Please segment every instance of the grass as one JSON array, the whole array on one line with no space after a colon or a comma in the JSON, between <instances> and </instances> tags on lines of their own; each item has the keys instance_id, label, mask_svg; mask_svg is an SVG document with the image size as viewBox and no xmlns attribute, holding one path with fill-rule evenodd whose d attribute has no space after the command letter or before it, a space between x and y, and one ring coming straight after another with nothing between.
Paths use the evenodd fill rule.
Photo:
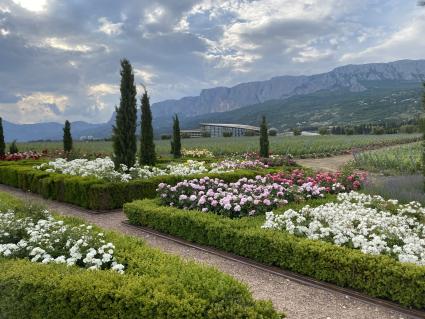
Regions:
<instances>
[{"instance_id":1,"label":"grass","mask_svg":"<svg viewBox=\"0 0 425 319\"><path fill-rule=\"evenodd\" d=\"M395 134L393 135L357 135L347 136L343 135L315 136L283 136L269 137L270 141L270 149L275 154L290 154L296 157L306 157L329 156L346 152L356 148L364 149L365 148L399 144L410 142L418 139L420 135L412 134ZM238 138L208 138L182 139L182 147L191 149L196 148L207 148L216 155L227 155L236 153L257 152L259 148L259 137L242 137ZM74 148L78 150L82 153L102 153L109 156L112 152L112 144L108 141L98 141L86 142L74 141ZM18 147L20 151L33 150L41 151L45 149L52 151L62 149L62 142L36 142L32 143L19 143ZM170 156L170 140L155 140L157 153L165 158Z\"/></svg>"},{"instance_id":2,"label":"grass","mask_svg":"<svg viewBox=\"0 0 425 319\"><path fill-rule=\"evenodd\" d=\"M355 167L360 169L388 174L412 174L420 171L421 167L422 146L419 142L418 143L414 143L386 149L376 150L357 153L354 154L354 163Z\"/></svg>"},{"instance_id":3,"label":"grass","mask_svg":"<svg viewBox=\"0 0 425 319\"><path fill-rule=\"evenodd\" d=\"M396 199L403 203L408 203L412 201L417 201L424 205L425 205L425 194L423 190L424 180L423 175L413 175L385 176L372 176L365 185L364 192L373 195L380 195L388 199Z\"/></svg>"}]
</instances>

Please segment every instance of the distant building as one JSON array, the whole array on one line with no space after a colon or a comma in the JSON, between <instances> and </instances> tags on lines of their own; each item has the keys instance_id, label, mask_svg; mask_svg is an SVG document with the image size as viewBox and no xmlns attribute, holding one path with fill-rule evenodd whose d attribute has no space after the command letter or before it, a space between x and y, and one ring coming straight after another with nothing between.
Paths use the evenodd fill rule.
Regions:
<instances>
[{"instance_id":1,"label":"distant building","mask_svg":"<svg viewBox=\"0 0 425 319\"><path fill-rule=\"evenodd\" d=\"M201 130L181 130L180 132L182 137L198 138L203 136Z\"/></svg>"},{"instance_id":2,"label":"distant building","mask_svg":"<svg viewBox=\"0 0 425 319\"><path fill-rule=\"evenodd\" d=\"M200 123L200 131L202 136L202 133L208 134L212 137L219 137L223 136L223 133L231 133L233 137L238 137L248 135L259 135L260 129L261 128L253 126L249 125L233 124L205 123Z\"/></svg>"}]
</instances>

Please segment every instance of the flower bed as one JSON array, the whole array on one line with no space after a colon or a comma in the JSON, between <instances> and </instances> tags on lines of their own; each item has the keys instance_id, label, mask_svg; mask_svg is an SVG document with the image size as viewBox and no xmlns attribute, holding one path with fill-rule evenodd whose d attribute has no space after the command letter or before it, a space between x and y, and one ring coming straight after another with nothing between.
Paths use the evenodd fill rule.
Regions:
<instances>
[{"instance_id":1,"label":"flower bed","mask_svg":"<svg viewBox=\"0 0 425 319\"><path fill-rule=\"evenodd\" d=\"M247 169L265 169L269 167L269 166L265 164L261 161L257 159L255 160L240 160L234 159L236 160L224 160L220 162L216 163L212 163L211 166L213 169L220 170L228 170Z\"/></svg>"},{"instance_id":2,"label":"flower bed","mask_svg":"<svg viewBox=\"0 0 425 319\"><path fill-rule=\"evenodd\" d=\"M182 156L186 157L199 158L214 158L214 154L210 151L209 150L204 148L200 149L201 148L190 149L186 149L184 148L181 150Z\"/></svg>"},{"instance_id":3,"label":"flower bed","mask_svg":"<svg viewBox=\"0 0 425 319\"><path fill-rule=\"evenodd\" d=\"M425 310L425 267L409 263L402 263L389 256L365 254L359 250L333 244L329 242L318 240L312 240L291 234L285 231L265 229L260 228L264 221L264 216L259 216L231 219L225 216L203 213L198 210L186 210L163 206L159 200L146 199L125 204L124 210L131 224L144 226L203 245L208 245L271 265L344 287L349 287L372 296L394 301L406 306ZM329 198L309 201L311 206L319 205L333 199L335 195L330 195ZM301 209L300 204L288 203L288 208Z\"/></svg>"},{"instance_id":4,"label":"flower bed","mask_svg":"<svg viewBox=\"0 0 425 319\"><path fill-rule=\"evenodd\" d=\"M104 239L115 244L114 256L126 267L123 274L108 270L90 271L77 267L54 263L44 264L23 259L0 257L0 312L2 318L96 318L103 319L120 317L127 318L229 318L277 319L283 317L274 311L270 302L255 301L246 287L229 276L216 270L163 253L146 245L140 239L106 231ZM26 208L5 194L0 192L0 207L14 208L20 217ZM70 229L81 225L81 220L72 218L54 217ZM33 210L26 213L31 216L35 214Z\"/></svg>"},{"instance_id":5,"label":"flower bed","mask_svg":"<svg viewBox=\"0 0 425 319\"><path fill-rule=\"evenodd\" d=\"M189 160L185 163L171 164L163 168L147 166L140 167L137 163L135 166L128 169L125 165L121 165L120 170L115 170L115 166L113 161L108 157L103 158L98 158L94 160L80 159L69 161L65 159L61 158L39 165L33 167L51 173L53 172L67 175L87 177L92 177L107 181L114 181L127 182L136 179L145 179L159 176L174 175L184 176L205 173L222 173L235 170L215 167L211 169L207 168L205 162Z\"/></svg>"},{"instance_id":6,"label":"flower bed","mask_svg":"<svg viewBox=\"0 0 425 319\"><path fill-rule=\"evenodd\" d=\"M31 160L36 160L40 159L43 155L39 153L31 151L27 151L29 152L22 152L14 153L12 154L8 153L3 156L0 156L0 160L9 161Z\"/></svg>"},{"instance_id":7,"label":"flower bed","mask_svg":"<svg viewBox=\"0 0 425 319\"><path fill-rule=\"evenodd\" d=\"M44 264L51 263L74 265L90 269L111 269L123 274L124 270L124 266L116 262L114 255L115 246L111 243L106 243L104 234L92 230L92 226L83 224L77 226L71 227L60 220L55 220L51 214L46 210L34 210L29 207L27 216L18 216L12 209L5 212L0 212L0 256L11 258L22 258L29 259L33 262L40 262Z\"/></svg>"},{"instance_id":8,"label":"flower bed","mask_svg":"<svg viewBox=\"0 0 425 319\"><path fill-rule=\"evenodd\" d=\"M425 266L425 209L418 202L403 205L399 205L397 201L393 200L386 201L382 197L362 194L354 192L339 194L335 203L329 203L316 207L305 206L299 211L290 209L281 214L270 212L266 213L266 220L262 227L272 229L280 229L296 235L314 239L326 240L340 246L346 246L361 250L364 253L377 255L386 254L402 262L410 262Z\"/></svg>"},{"instance_id":9,"label":"flower bed","mask_svg":"<svg viewBox=\"0 0 425 319\"><path fill-rule=\"evenodd\" d=\"M299 201L306 199L322 197L327 193L336 193L359 188L363 177L353 174L346 178L342 178L342 173L320 173L308 177L303 170L295 170L290 173L284 173L270 174L265 177L258 176L254 179L243 178L234 183L226 183L222 180L205 177L200 179L185 180L174 185L162 183L158 185L158 195L164 205L173 206L184 209L198 209L204 212L211 212L232 217L250 216L262 213L286 204L290 201Z\"/></svg>"}]
</instances>

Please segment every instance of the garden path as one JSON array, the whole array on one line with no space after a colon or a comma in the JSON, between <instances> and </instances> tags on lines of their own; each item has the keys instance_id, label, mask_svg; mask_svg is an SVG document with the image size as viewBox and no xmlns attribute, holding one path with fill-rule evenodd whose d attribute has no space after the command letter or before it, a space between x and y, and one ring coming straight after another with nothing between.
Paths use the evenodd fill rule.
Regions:
<instances>
[{"instance_id":1,"label":"garden path","mask_svg":"<svg viewBox=\"0 0 425 319\"><path fill-rule=\"evenodd\" d=\"M341 155L330 157L319 158L311 159L297 159L296 162L301 165L307 167L311 168L315 170L330 171L334 172L339 170L344 165L353 159L353 154L346 154L345 155Z\"/></svg>"},{"instance_id":2,"label":"garden path","mask_svg":"<svg viewBox=\"0 0 425 319\"><path fill-rule=\"evenodd\" d=\"M194 248L189 247L161 237L147 233L142 230L122 223L127 218L121 210L100 214L95 214L89 211L67 204L43 199L39 196L0 184L0 190L23 199L41 203L49 209L64 215L78 217L98 226L133 236L141 237L150 245L172 254L178 255L187 260L194 260L207 265L215 267L224 272L229 274L248 285L255 298L262 299L270 299L278 311L284 311L289 319L381 319L400 318L407 319L408 317L386 308L374 305L352 298L341 293L308 286L281 277L246 264L231 260Z\"/></svg>"}]
</instances>

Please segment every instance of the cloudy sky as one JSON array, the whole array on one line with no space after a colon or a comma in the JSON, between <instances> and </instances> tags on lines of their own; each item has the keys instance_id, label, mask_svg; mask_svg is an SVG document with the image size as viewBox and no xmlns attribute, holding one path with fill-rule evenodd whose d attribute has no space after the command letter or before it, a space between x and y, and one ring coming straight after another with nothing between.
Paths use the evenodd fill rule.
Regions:
<instances>
[{"instance_id":1,"label":"cloudy sky","mask_svg":"<svg viewBox=\"0 0 425 319\"><path fill-rule=\"evenodd\" d=\"M343 64L425 58L425 7L418 7L415 0L160 0L0 0L0 116L7 120L20 123L30 123L44 121L83 120L91 122L102 122L109 119L114 108L118 102L119 60L126 56L133 64L137 81L147 84L152 102L192 95L198 95L201 89L219 86L231 86L241 82L269 79L274 76L289 74L294 75L324 72Z\"/></svg>"}]
</instances>

